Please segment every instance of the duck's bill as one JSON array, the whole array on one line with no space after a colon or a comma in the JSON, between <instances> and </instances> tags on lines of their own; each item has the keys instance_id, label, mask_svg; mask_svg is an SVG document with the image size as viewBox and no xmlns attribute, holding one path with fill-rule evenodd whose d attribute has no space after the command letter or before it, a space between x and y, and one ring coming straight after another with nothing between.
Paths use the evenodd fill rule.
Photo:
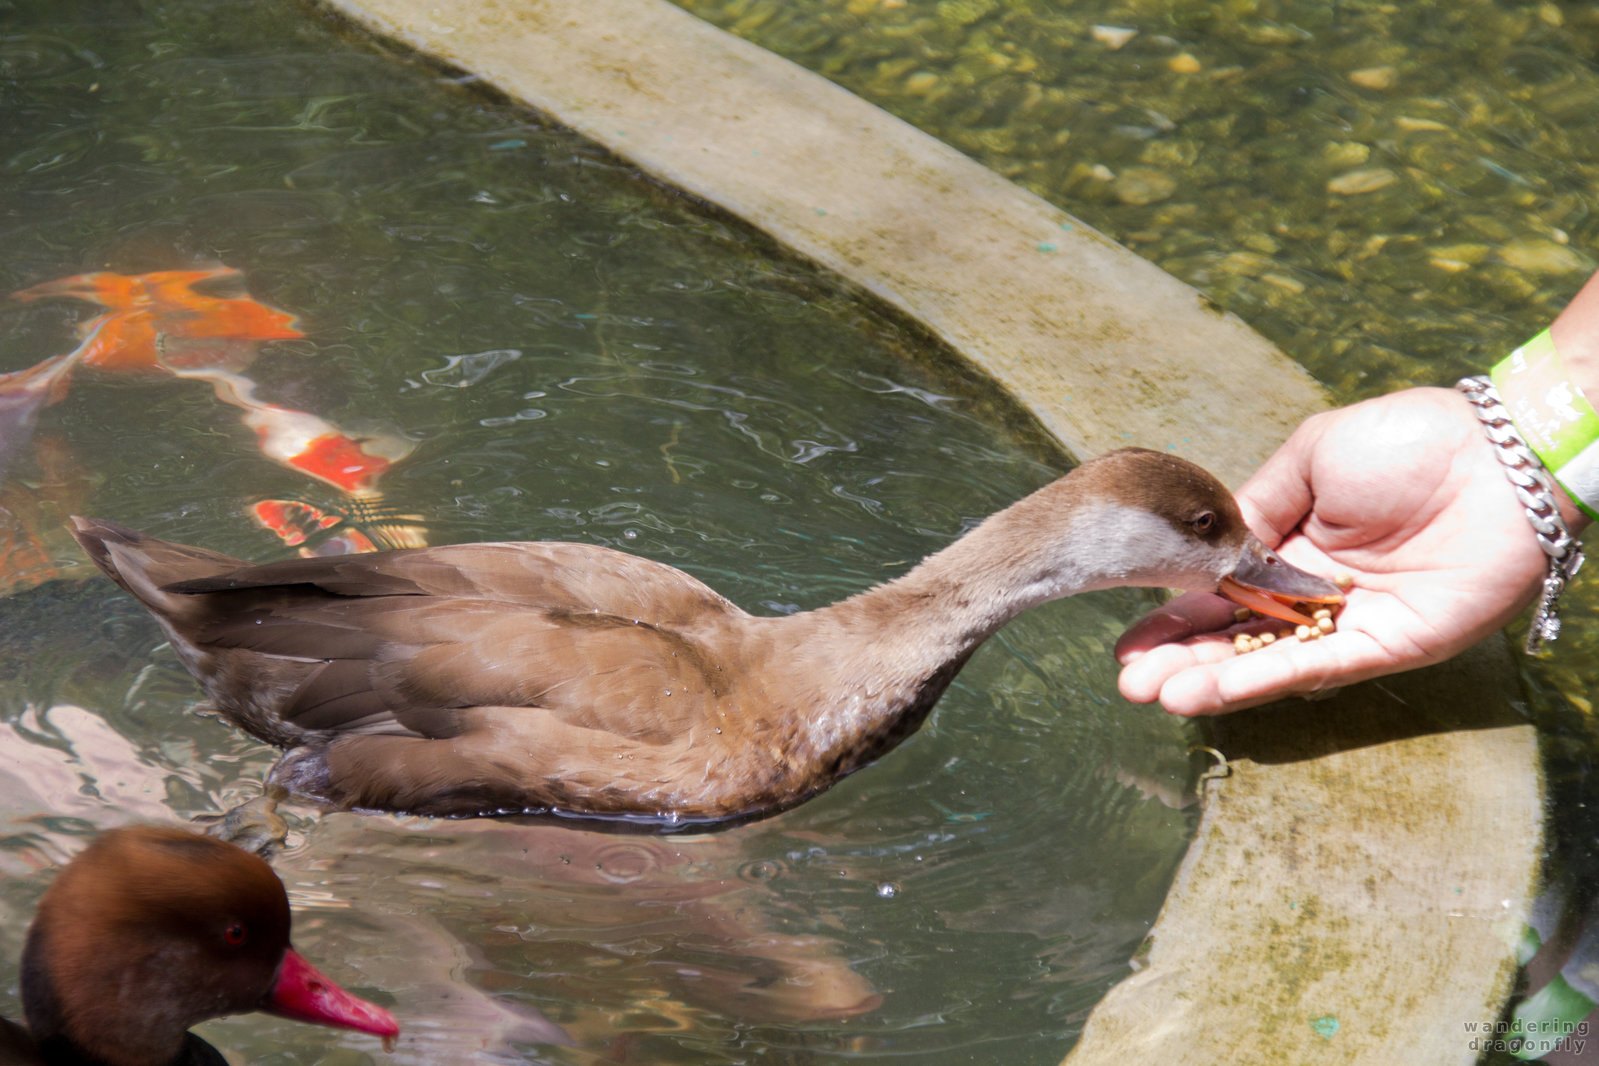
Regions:
<instances>
[{"instance_id":1,"label":"duck's bill","mask_svg":"<svg viewBox=\"0 0 1599 1066\"><path fill-rule=\"evenodd\" d=\"M288 948L273 987L262 1004L262 1010L282 1017L374 1034L383 1037L386 1045L400 1033L398 1023L387 1010L352 995L324 976L294 950Z\"/></svg>"},{"instance_id":2,"label":"duck's bill","mask_svg":"<svg viewBox=\"0 0 1599 1066\"><path fill-rule=\"evenodd\" d=\"M1299 625L1313 625L1312 619L1296 607L1303 604L1340 605L1344 599L1342 591L1331 582L1293 566L1251 536L1233 573L1221 579L1218 589L1220 595L1255 612Z\"/></svg>"}]
</instances>

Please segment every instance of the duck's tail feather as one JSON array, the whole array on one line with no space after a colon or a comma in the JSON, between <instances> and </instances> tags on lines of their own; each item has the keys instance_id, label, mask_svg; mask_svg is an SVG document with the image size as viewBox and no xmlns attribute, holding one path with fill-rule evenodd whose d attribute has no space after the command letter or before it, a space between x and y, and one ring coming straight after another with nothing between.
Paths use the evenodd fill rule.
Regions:
<instances>
[{"instance_id":1,"label":"duck's tail feather","mask_svg":"<svg viewBox=\"0 0 1599 1066\"><path fill-rule=\"evenodd\" d=\"M159 616L175 620L186 616L185 602L192 599L167 588L185 581L215 577L248 565L241 560L209 550L163 541L109 521L73 516L74 536L94 563L120 586Z\"/></svg>"}]
</instances>

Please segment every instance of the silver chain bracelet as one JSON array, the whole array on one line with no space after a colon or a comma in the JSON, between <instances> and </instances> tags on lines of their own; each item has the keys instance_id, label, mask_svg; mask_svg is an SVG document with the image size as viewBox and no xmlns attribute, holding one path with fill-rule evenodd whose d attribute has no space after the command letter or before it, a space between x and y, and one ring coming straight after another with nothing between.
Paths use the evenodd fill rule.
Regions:
<instances>
[{"instance_id":1,"label":"silver chain bracelet","mask_svg":"<svg viewBox=\"0 0 1599 1066\"><path fill-rule=\"evenodd\" d=\"M1545 642L1557 640L1561 626L1556 613L1557 600L1585 562L1582 549L1568 531L1556 505L1550 480L1543 464L1519 436L1491 380L1486 375L1461 379L1455 386L1469 400L1524 508L1539 543L1547 558L1548 569L1525 642L1526 653L1536 654Z\"/></svg>"}]
</instances>

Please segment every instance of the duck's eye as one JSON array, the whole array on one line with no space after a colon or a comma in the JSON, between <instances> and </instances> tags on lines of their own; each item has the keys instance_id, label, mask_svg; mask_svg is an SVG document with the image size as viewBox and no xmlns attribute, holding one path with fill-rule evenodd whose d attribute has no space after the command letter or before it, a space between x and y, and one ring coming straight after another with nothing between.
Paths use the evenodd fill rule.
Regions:
<instances>
[{"instance_id":1,"label":"duck's eye","mask_svg":"<svg viewBox=\"0 0 1599 1066\"><path fill-rule=\"evenodd\" d=\"M1195 532L1202 536L1210 534L1217 526L1218 519L1215 512L1206 510L1201 512L1191 520L1191 525Z\"/></svg>"},{"instance_id":2,"label":"duck's eye","mask_svg":"<svg viewBox=\"0 0 1599 1066\"><path fill-rule=\"evenodd\" d=\"M224 930L223 937L226 943L231 946L239 946L245 943L248 938L247 928L241 923L235 922Z\"/></svg>"}]
</instances>

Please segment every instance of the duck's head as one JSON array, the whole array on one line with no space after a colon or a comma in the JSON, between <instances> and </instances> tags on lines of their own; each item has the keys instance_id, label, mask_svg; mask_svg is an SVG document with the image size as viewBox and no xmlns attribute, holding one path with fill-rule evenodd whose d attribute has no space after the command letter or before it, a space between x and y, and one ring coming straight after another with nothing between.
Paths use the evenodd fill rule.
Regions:
<instances>
[{"instance_id":1,"label":"duck's head","mask_svg":"<svg viewBox=\"0 0 1599 1066\"><path fill-rule=\"evenodd\" d=\"M1178 456L1131 447L1089 461L1037 495L1065 493L1068 527L1057 540L1080 579L1080 589L1133 585L1215 591L1254 610L1297 622L1311 621L1290 606L1299 603L1340 603L1344 597L1335 585L1289 564L1250 533L1232 493L1208 471Z\"/></svg>"},{"instance_id":2,"label":"duck's head","mask_svg":"<svg viewBox=\"0 0 1599 1066\"><path fill-rule=\"evenodd\" d=\"M388 1012L351 995L320 974L289 946L290 910L282 884L264 860L230 844L176 828L135 827L104 833L60 873L42 899L25 943L22 971L22 998L30 1030L42 1050L59 1049L109 1063L165 1063L175 1060L190 1025L223 1015L257 1010L392 1038L399 1028Z\"/></svg>"}]
</instances>

